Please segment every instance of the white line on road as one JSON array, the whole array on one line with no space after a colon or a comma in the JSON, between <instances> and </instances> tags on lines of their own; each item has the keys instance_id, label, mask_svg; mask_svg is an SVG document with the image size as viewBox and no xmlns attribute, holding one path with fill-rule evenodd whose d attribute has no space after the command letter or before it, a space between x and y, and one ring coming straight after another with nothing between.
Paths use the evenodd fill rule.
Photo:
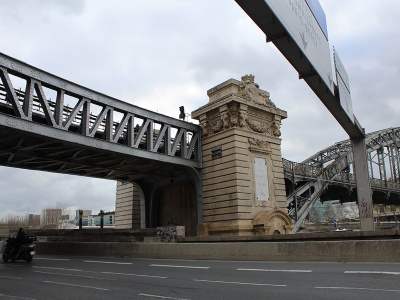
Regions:
<instances>
[{"instance_id":1,"label":"white line on road","mask_svg":"<svg viewBox=\"0 0 400 300\"><path fill-rule=\"evenodd\" d=\"M254 271L271 272L284 272L301 273L310 273L314 271L310 270L288 270L270 269L251 269L239 268L238 271Z\"/></svg>"},{"instance_id":2,"label":"white line on road","mask_svg":"<svg viewBox=\"0 0 400 300\"><path fill-rule=\"evenodd\" d=\"M97 287L81 285L71 284L61 282L47 281L43 281L46 283L56 284L70 286L86 288L88 288L100 290L109 291L109 289Z\"/></svg>"},{"instance_id":3,"label":"white line on road","mask_svg":"<svg viewBox=\"0 0 400 300\"><path fill-rule=\"evenodd\" d=\"M199 269L209 269L210 267L193 266L188 266L172 265L162 265L156 264L152 264L149 266L156 267L167 267L178 268L182 268Z\"/></svg>"},{"instance_id":4,"label":"white line on road","mask_svg":"<svg viewBox=\"0 0 400 300\"><path fill-rule=\"evenodd\" d=\"M223 281L205 280L199 280L195 279L192 281L203 282L217 283L232 284L245 285L262 286L269 286L282 287L286 287L287 285L270 284L260 283L256 283L238 282L233 282Z\"/></svg>"},{"instance_id":5,"label":"white line on road","mask_svg":"<svg viewBox=\"0 0 400 300\"><path fill-rule=\"evenodd\" d=\"M400 290L393 290L379 289L365 288L347 287L314 287L317 289L325 289L348 290L358 290L375 291L392 292L400 292Z\"/></svg>"},{"instance_id":6,"label":"white line on road","mask_svg":"<svg viewBox=\"0 0 400 300\"><path fill-rule=\"evenodd\" d=\"M95 263L110 264L125 265L132 265L133 263L116 262L102 261L96 261L86 260L82 262L91 263Z\"/></svg>"},{"instance_id":7,"label":"white line on road","mask_svg":"<svg viewBox=\"0 0 400 300\"><path fill-rule=\"evenodd\" d=\"M130 276L143 277L156 278L167 279L168 277L159 276L151 275L134 274L127 273L123 273L107 272L100 272L103 274L120 275Z\"/></svg>"},{"instance_id":8,"label":"white line on road","mask_svg":"<svg viewBox=\"0 0 400 300\"><path fill-rule=\"evenodd\" d=\"M156 298L166 299L181 300L188 300L190 299L177 298L165 296L156 295L146 294L140 293L139 296L142 296Z\"/></svg>"},{"instance_id":9,"label":"white line on road","mask_svg":"<svg viewBox=\"0 0 400 300\"><path fill-rule=\"evenodd\" d=\"M96 277L85 275L70 274L64 273L56 273L50 272L36 271L32 271L36 273L37 273L53 275L67 276L80 277L93 279L106 280L114 280L116 279L112 279L106 278Z\"/></svg>"},{"instance_id":10,"label":"white line on road","mask_svg":"<svg viewBox=\"0 0 400 300\"><path fill-rule=\"evenodd\" d=\"M30 300L35 300L37 299L22 297L17 296L13 296L6 294L0 294L0 297L5 297L17 299Z\"/></svg>"},{"instance_id":11,"label":"white line on road","mask_svg":"<svg viewBox=\"0 0 400 300\"><path fill-rule=\"evenodd\" d=\"M21 280L22 278L7 276L0 276L0 278L14 279Z\"/></svg>"},{"instance_id":12,"label":"white line on road","mask_svg":"<svg viewBox=\"0 0 400 300\"><path fill-rule=\"evenodd\" d=\"M69 261L72 259L64 259L48 258L41 258L35 257L35 260L42 260L57 261Z\"/></svg>"},{"instance_id":13,"label":"white line on road","mask_svg":"<svg viewBox=\"0 0 400 300\"><path fill-rule=\"evenodd\" d=\"M400 272L395 272L379 271L346 271L343 273L348 274L375 274L392 275L400 275Z\"/></svg>"},{"instance_id":14,"label":"white line on road","mask_svg":"<svg viewBox=\"0 0 400 300\"><path fill-rule=\"evenodd\" d=\"M38 266L34 266L33 268L44 269L58 270L67 271L71 271L82 272L97 273L93 271L86 271L78 269L73 269L63 268L47 267Z\"/></svg>"}]
</instances>

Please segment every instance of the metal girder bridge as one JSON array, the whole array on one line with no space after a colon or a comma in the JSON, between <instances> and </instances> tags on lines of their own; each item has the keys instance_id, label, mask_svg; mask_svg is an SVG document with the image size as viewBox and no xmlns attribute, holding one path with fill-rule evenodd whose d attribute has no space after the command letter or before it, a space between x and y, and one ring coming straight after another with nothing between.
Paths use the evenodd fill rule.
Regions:
<instances>
[{"instance_id":1,"label":"metal girder bridge","mask_svg":"<svg viewBox=\"0 0 400 300\"><path fill-rule=\"evenodd\" d=\"M321 196L330 185L343 185L352 190L356 187L356 179L354 173L350 173L354 170L354 162L351 139L337 143L319 152L300 163L283 160L286 180L292 183L294 187L287 197L287 203L290 214L295 223L295 232L310 211L313 205ZM371 179L371 185L373 193L380 192L386 195L388 200L391 194L400 195L400 127L396 127L374 132L366 135L366 143L368 162L369 175ZM363 215L363 210L361 210L359 215ZM379 177L375 178L375 174L379 174Z\"/></svg>"},{"instance_id":2,"label":"metal girder bridge","mask_svg":"<svg viewBox=\"0 0 400 300\"><path fill-rule=\"evenodd\" d=\"M107 96L58 77L0 53L0 165L28 169L124 181L154 180L182 175L190 168L200 170L202 165L201 158L201 130L199 126L147 110Z\"/></svg>"}]
</instances>

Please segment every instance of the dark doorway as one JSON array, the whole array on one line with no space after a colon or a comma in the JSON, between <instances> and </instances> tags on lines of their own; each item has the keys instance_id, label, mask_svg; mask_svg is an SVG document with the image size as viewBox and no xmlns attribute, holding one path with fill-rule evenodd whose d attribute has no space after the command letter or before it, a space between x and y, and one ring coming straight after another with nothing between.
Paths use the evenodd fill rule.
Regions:
<instances>
[{"instance_id":1,"label":"dark doorway","mask_svg":"<svg viewBox=\"0 0 400 300\"><path fill-rule=\"evenodd\" d=\"M196 236L196 216L193 195L193 189L190 183L186 182L167 186L161 190L157 205L157 226L171 226L175 225L180 226L185 226L185 230L186 236Z\"/></svg>"}]
</instances>

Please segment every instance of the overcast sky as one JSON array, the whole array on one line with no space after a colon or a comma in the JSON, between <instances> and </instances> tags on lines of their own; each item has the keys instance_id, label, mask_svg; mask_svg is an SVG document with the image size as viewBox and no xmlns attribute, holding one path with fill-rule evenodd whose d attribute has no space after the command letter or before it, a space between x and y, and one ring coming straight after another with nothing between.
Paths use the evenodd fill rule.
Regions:
<instances>
[{"instance_id":1,"label":"overcast sky","mask_svg":"<svg viewBox=\"0 0 400 300\"><path fill-rule=\"evenodd\" d=\"M179 115L179 106L184 105L187 113L207 104L207 90L231 78L239 79L242 75L253 74L261 88L270 92L272 101L280 108L288 112L288 118L282 122L282 153L284 158L300 162L320 150L348 137L320 101L272 43L267 44L263 33L233 0L67 0L0 0L0 52L66 79L121 100L174 117ZM400 0L319 0L327 16L330 47L335 46L349 74L354 114L367 132L400 125L399 73L400 19ZM59 206L90 209L97 213L99 209L111 210L115 208L116 182L0 167L0 218L13 212L27 212L38 213L45 208Z\"/></svg>"}]
</instances>

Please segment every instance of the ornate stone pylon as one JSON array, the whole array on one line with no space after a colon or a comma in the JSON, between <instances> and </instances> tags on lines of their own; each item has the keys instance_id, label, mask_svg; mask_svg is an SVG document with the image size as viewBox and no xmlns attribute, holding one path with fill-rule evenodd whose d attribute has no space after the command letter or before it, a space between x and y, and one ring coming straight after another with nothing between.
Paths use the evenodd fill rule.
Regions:
<instances>
[{"instance_id":1,"label":"ornate stone pylon","mask_svg":"<svg viewBox=\"0 0 400 300\"><path fill-rule=\"evenodd\" d=\"M287 117L287 112L277 108L270 98L270 94L260 88L254 81L254 75L244 75L241 81L231 79L207 91L209 98L208 104L192 112L192 118L199 120L202 128L203 170L203 223L198 225L198 235L208 236L231 235L285 234L291 233L292 223L287 213L286 197L283 166L281 154L281 134L280 130L281 120Z\"/></svg>"}]
</instances>

